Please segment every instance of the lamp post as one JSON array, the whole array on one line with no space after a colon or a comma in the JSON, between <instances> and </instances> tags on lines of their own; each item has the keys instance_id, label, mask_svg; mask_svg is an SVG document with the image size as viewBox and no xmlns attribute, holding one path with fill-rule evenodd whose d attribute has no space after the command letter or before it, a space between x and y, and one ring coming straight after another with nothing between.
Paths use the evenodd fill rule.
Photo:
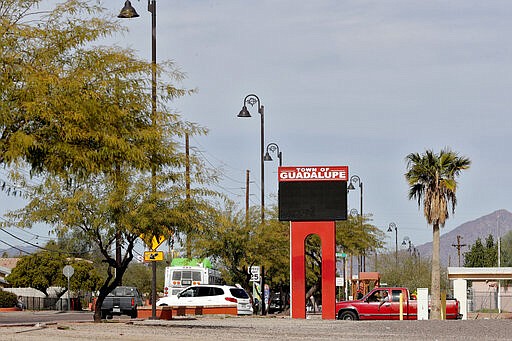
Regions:
<instances>
[{"instance_id":1,"label":"lamp post","mask_svg":"<svg viewBox=\"0 0 512 341\"><path fill-rule=\"evenodd\" d=\"M364 225L363 220L363 184L359 176L353 174L350 178L349 185L347 189L349 190L353 190L355 189L354 185L355 183L359 183L360 193L360 212L361 227L365 226ZM360 260L362 265L362 270L365 271L365 250L363 250L363 255L362 255Z\"/></svg>"},{"instance_id":2,"label":"lamp post","mask_svg":"<svg viewBox=\"0 0 512 341\"><path fill-rule=\"evenodd\" d=\"M391 222L388 227L387 233L388 232L392 232L394 228L395 232L395 252L396 266L398 266L398 242L397 227L395 223L393 222Z\"/></svg>"},{"instance_id":3,"label":"lamp post","mask_svg":"<svg viewBox=\"0 0 512 341\"><path fill-rule=\"evenodd\" d=\"M156 122L157 90L157 76L156 69L157 65L156 60L156 0L148 0L148 10L151 14L152 42L151 40L152 56L151 63L152 69L151 92L151 124L155 126ZM152 261L152 293L151 297L152 305L152 319L156 319L156 262ZM127 0L118 17L119 18L133 18L140 16L132 6L130 1ZM156 170L155 166L152 166L152 177L151 184L153 193L156 193Z\"/></svg>"},{"instance_id":4,"label":"lamp post","mask_svg":"<svg viewBox=\"0 0 512 341\"><path fill-rule=\"evenodd\" d=\"M261 117L261 122L260 151L261 180L261 222L263 223L265 219L264 204L265 197L264 184L264 106L260 104L260 100L258 96L254 94L249 94L244 98L243 102L243 106L240 112L236 117L247 118L252 116L247 108L246 104L250 104L251 106L258 105L258 112Z\"/></svg>"},{"instance_id":5,"label":"lamp post","mask_svg":"<svg viewBox=\"0 0 512 341\"><path fill-rule=\"evenodd\" d=\"M412 254L412 243L409 237L407 236L406 235L403 239L402 244L400 245L407 247L407 252L408 250L409 254Z\"/></svg>"},{"instance_id":6,"label":"lamp post","mask_svg":"<svg viewBox=\"0 0 512 341\"><path fill-rule=\"evenodd\" d=\"M272 152L276 152L277 156L279 160L279 165L281 168L282 164L282 152L280 152L279 147L276 143L269 143L266 148L266 152L264 156L264 161L273 161L273 160L269 152L269 150Z\"/></svg>"}]
</instances>

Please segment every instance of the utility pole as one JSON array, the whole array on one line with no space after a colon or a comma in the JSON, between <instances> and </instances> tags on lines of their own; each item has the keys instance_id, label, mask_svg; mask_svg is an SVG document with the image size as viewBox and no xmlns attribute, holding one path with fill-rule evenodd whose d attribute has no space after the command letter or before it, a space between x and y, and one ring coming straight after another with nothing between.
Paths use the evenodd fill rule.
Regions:
<instances>
[{"instance_id":1,"label":"utility pole","mask_svg":"<svg viewBox=\"0 0 512 341\"><path fill-rule=\"evenodd\" d=\"M190 165L190 155L189 136L187 132L185 135L185 149L186 153L185 168L186 191L186 206L187 210L190 210L191 188L191 183L190 185L191 179L190 180L191 173L190 175L191 170ZM189 259L192 257L191 251L192 243L190 234L187 234L186 243L186 254Z\"/></svg>"},{"instance_id":2,"label":"utility pole","mask_svg":"<svg viewBox=\"0 0 512 341\"><path fill-rule=\"evenodd\" d=\"M462 247L467 246L467 244L461 244L461 239L463 238L459 235L457 235L457 244L452 244L452 246L457 248L458 258L458 265L460 268L461 264L461 255L460 251Z\"/></svg>"},{"instance_id":3,"label":"utility pole","mask_svg":"<svg viewBox=\"0 0 512 341\"><path fill-rule=\"evenodd\" d=\"M249 222L249 193L250 175L250 170L246 170L246 184L245 203L245 214L246 226L248 226Z\"/></svg>"}]
</instances>

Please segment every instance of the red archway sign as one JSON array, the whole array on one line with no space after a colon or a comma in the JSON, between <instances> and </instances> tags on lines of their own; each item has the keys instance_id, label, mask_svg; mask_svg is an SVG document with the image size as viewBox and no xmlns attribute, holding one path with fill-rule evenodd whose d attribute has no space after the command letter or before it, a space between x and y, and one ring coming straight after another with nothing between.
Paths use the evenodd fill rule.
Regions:
<instances>
[{"instance_id":1,"label":"red archway sign","mask_svg":"<svg viewBox=\"0 0 512 341\"><path fill-rule=\"evenodd\" d=\"M279 167L279 220L290 220L290 248L291 312L291 318L306 318L306 308L305 239L310 235L316 234L320 237L322 248L322 319L335 319L335 282L336 262L335 249L336 245L335 234L335 220L346 220L347 214L347 190L348 166L315 167Z\"/></svg>"}]
</instances>

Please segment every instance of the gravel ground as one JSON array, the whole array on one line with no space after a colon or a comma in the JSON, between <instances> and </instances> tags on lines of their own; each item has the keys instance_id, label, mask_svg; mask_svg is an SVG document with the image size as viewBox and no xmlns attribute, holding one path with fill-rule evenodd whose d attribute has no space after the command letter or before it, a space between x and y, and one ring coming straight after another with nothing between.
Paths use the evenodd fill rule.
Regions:
<instances>
[{"instance_id":1,"label":"gravel ground","mask_svg":"<svg viewBox=\"0 0 512 341\"><path fill-rule=\"evenodd\" d=\"M476 340L512 340L512 320L504 319L484 319L460 321L347 321L323 320L317 317L305 320L293 319L286 317L200 317L187 319L174 319L169 321L157 320L122 320L95 324L88 322L62 322L32 326L13 326L0 328L0 339L21 341L26 340L122 340L126 341L137 340L155 341L160 340L333 340L337 339L352 340Z\"/></svg>"}]
</instances>

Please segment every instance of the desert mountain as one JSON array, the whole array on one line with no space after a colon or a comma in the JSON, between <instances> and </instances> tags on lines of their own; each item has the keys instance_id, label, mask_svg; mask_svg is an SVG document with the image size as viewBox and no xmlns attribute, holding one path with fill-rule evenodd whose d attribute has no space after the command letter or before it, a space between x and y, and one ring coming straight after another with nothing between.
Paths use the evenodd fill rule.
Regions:
<instances>
[{"instance_id":1,"label":"desert mountain","mask_svg":"<svg viewBox=\"0 0 512 341\"><path fill-rule=\"evenodd\" d=\"M447 233L441 234L440 241L440 252L441 264L444 266L459 266L458 245L459 245L457 236L460 236L460 265L463 266L464 260L464 253L468 251L470 246L479 238L484 242L488 235L492 234L496 242L498 236L502 236L508 233L512 228L512 213L504 209L501 209L472 221L466 222ZM419 250L421 257L431 257L432 251L432 241L415 247ZM443 228L440 232L443 233Z\"/></svg>"}]
</instances>

